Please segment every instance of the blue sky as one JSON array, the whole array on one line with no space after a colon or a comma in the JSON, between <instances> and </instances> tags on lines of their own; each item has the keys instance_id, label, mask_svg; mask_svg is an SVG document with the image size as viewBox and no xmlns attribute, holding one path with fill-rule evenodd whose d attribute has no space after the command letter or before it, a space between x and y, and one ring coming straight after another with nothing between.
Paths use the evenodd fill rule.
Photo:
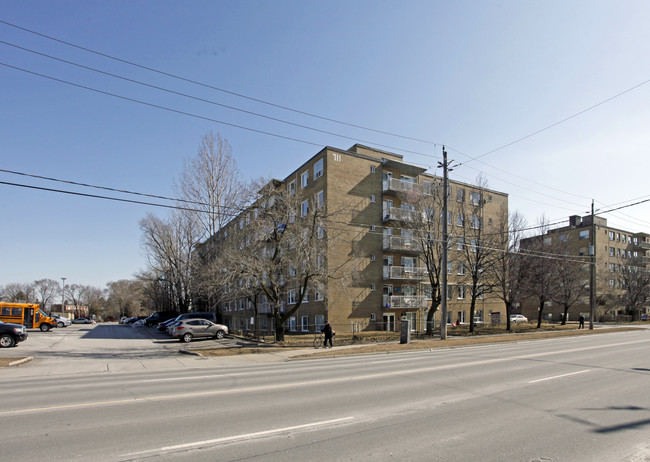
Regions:
<instances>
[{"instance_id":1,"label":"blue sky","mask_svg":"<svg viewBox=\"0 0 650 462\"><path fill-rule=\"evenodd\" d=\"M510 194L510 210L520 210L532 224L543 214L553 221L588 212L593 197L597 209L650 198L648 183L650 136L650 9L647 1L326 1L2 1L0 20L56 39L225 90L337 120L436 143L422 143L332 123L248 100L115 61L0 23L0 89L0 169L159 195L174 196L172 185L185 159L196 152L201 136L211 130L229 140L243 177L284 177L325 145L348 149L356 141L404 154L405 161L435 168L445 143L451 159L463 164L450 174L453 179L472 183L481 171L492 188ZM107 282L130 277L147 266L140 245L139 221L149 212L164 218L166 209L68 195L0 184L0 285L48 278L104 287ZM17 46L178 92L343 135L347 138L301 129L95 73L22 50ZM650 206L646 203L605 215L610 224L628 230L650 232ZM171 109L304 141L300 142L265 135L79 88L12 68L7 65ZM105 192L0 172L0 181L94 194ZM493 151L603 102L595 108L505 148Z\"/></svg>"}]
</instances>

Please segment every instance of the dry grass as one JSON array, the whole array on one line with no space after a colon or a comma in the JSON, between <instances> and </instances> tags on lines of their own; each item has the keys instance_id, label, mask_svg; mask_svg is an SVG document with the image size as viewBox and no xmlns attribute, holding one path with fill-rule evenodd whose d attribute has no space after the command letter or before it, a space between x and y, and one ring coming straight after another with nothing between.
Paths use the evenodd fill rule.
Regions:
<instances>
[{"instance_id":1,"label":"dry grass","mask_svg":"<svg viewBox=\"0 0 650 462\"><path fill-rule=\"evenodd\" d=\"M383 333L379 336L375 333L368 333L356 341L354 348L336 348L324 350L317 350L312 347L313 335L289 337L282 345L268 346L264 345L257 348L225 348L200 350L201 355L208 356L223 356L244 354L269 353L290 349L295 350L304 350L303 354L292 356L296 358L331 357L358 354L399 352L420 349L451 348L461 346L494 343L503 343L537 339L582 335L589 335L634 330L634 327L623 327L589 330L578 330L574 327L568 326L556 326L550 325L541 331L533 327L517 326L516 332L510 333L504 333L503 329L495 334L470 335L466 332L462 335L462 327L450 334L445 342L438 339L412 339L411 343L405 344L396 343L399 339L399 335L395 333ZM345 340L348 336L336 334L335 345L348 344ZM379 337L385 339L380 342Z\"/></svg>"}]
</instances>

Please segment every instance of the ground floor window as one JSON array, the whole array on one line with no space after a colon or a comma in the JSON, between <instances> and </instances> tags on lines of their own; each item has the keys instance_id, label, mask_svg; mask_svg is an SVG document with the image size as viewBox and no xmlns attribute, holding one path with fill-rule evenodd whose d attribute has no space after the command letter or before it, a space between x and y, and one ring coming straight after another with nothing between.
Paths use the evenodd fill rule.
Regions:
<instances>
[{"instance_id":1,"label":"ground floor window","mask_svg":"<svg viewBox=\"0 0 650 462\"><path fill-rule=\"evenodd\" d=\"M315 318L315 331L318 333L324 324L324 315L316 315Z\"/></svg>"},{"instance_id":2,"label":"ground floor window","mask_svg":"<svg viewBox=\"0 0 650 462\"><path fill-rule=\"evenodd\" d=\"M297 322L296 317L293 316L289 318L288 323L289 330L295 332L297 329Z\"/></svg>"},{"instance_id":3,"label":"ground floor window","mask_svg":"<svg viewBox=\"0 0 650 462\"><path fill-rule=\"evenodd\" d=\"M304 332L308 332L309 330L309 316L302 316L301 319L301 330Z\"/></svg>"}]
</instances>

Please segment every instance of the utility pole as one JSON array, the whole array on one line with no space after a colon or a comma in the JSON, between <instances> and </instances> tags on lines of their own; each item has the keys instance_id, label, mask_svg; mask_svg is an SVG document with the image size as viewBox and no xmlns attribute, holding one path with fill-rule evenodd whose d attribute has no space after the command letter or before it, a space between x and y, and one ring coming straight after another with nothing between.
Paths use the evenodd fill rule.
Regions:
<instances>
[{"instance_id":1,"label":"utility pole","mask_svg":"<svg viewBox=\"0 0 650 462\"><path fill-rule=\"evenodd\" d=\"M441 292L441 310L440 337L444 341L447 337L447 264L448 254L448 236L447 232L448 222L448 170L447 153L444 146L442 147L443 155L443 200L442 223L442 254L441 271L442 275Z\"/></svg>"},{"instance_id":2,"label":"utility pole","mask_svg":"<svg viewBox=\"0 0 650 462\"><path fill-rule=\"evenodd\" d=\"M594 201L592 198L591 211L591 225L590 240L591 246L590 253L591 257L590 272L590 308L589 329L593 331L594 325L595 308L596 298L596 245L595 228Z\"/></svg>"}]
</instances>

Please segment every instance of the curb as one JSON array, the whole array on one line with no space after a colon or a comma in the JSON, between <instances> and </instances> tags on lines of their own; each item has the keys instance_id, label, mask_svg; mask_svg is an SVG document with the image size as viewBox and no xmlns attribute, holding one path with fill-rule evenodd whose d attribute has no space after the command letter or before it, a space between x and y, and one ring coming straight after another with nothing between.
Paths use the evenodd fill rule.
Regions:
<instances>
[{"instance_id":1,"label":"curb","mask_svg":"<svg viewBox=\"0 0 650 462\"><path fill-rule=\"evenodd\" d=\"M178 351L181 355L182 354L197 356L203 356L202 354L196 351L189 350L185 350L182 349Z\"/></svg>"},{"instance_id":2,"label":"curb","mask_svg":"<svg viewBox=\"0 0 650 462\"><path fill-rule=\"evenodd\" d=\"M9 363L8 366L14 366L22 364L33 360L33 357L29 356Z\"/></svg>"}]
</instances>

